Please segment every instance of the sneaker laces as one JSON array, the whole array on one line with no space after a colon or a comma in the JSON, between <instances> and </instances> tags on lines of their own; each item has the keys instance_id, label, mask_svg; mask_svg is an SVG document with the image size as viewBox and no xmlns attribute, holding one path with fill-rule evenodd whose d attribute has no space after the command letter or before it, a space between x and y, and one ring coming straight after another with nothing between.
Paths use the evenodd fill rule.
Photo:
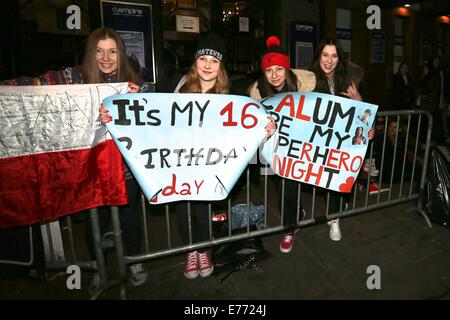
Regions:
<instances>
[{"instance_id":1,"label":"sneaker laces","mask_svg":"<svg viewBox=\"0 0 450 320\"><path fill-rule=\"evenodd\" d=\"M185 270L189 270L196 269L198 266L198 262L197 251L195 251L188 254L187 257L185 265Z\"/></svg>"},{"instance_id":2,"label":"sneaker laces","mask_svg":"<svg viewBox=\"0 0 450 320\"><path fill-rule=\"evenodd\" d=\"M209 268L210 268L212 264L210 260L209 256L207 252L197 254L199 255L199 263L200 269Z\"/></svg>"},{"instance_id":3,"label":"sneaker laces","mask_svg":"<svg viewBox=\"0 0 450 320\"><path fill-rule=\"evenodd\" d=\"M295 236L291 233L286 233L284 236L283 242L291 242L294 237Z\"/></svg>"}]
</instances>

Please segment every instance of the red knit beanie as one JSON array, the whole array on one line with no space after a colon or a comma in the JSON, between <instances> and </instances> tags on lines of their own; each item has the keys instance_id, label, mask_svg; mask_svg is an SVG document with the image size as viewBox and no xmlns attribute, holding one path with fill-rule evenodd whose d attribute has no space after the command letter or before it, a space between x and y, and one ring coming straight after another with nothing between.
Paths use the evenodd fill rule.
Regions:
<instances>
[{"instance_id":1,"label":"red knit beanie","mask_svg":"<svg viewBox=\"0 0 450 320\"><path fill-rule=\"evenodd\" d=\"M266 41L266 49L263 54L262 61L262 68L263 72L266 68L276 65L286 68L290 68L289 58L285 50L280 47L280 41L278 37L271 35Z\"/></svg>"}]
</instances>

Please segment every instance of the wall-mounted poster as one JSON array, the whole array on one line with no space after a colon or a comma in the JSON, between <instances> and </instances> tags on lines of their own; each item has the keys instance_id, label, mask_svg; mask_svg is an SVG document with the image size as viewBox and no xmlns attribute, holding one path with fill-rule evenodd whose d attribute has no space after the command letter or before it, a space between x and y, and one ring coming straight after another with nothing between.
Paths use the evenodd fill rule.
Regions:
<instances>
[{"instance_id":1,"label":"wall-mounted poster","mask_svg":"<svg viewBox=\"0 0 450 320\"><path fill-rule=\"evenodd\" d=\"M371 63L385 63L384 54L385 49L384 48L385 42L383 33L373 33L372 35L371 50Z\"/></svg>"},{"instance_id":2,"label":"wall-mounted poster","mask_svg":"<svg viewBox=\"0 0 450 320\"><path fill-rule=\"evenodd\" d=\"M239 17L239 32L249 32L249 25L250 21L249 17Z\"/></svg>"},{"instance_id":3,"label":"wall-mounted poster","mask_svg":"<svg viewBox=\"0 0 450 320\"><path fill-rule=\"evenodd\" d=\"M105 27L110 27L117 31L121 36L126 47L127 54L135 59L141 67L143 79L151 83L156 83L155 74L155 62L152 23L152 9L151 5L145 4L130 3L114 1L101 0L101 9L102 25Z\"/></svg>"},{"instance_id":4,"label":"wall-mounted poster","mask_svg":"<svg viewBox=\"0 0 450 320\"><path fill-rule=\"evenodd\" d=\"M199 17L192 16L176 15L176 28L177 32L183 32L200 33L200 22Z\"/></svg>"},{"instance_id":5,"label":"wall-mounted poster","mask_svg":"<svg viewBox=\"0 0 450 320\"><path fill-rule=\"evenodd\" d=\"M297 21L291 23L290 41L291 55L291 67L296 68L306 68L312 63L314 50L317 42L317 32L316 25L313 23L301 22Z\"/></svg>"}]
</instances>

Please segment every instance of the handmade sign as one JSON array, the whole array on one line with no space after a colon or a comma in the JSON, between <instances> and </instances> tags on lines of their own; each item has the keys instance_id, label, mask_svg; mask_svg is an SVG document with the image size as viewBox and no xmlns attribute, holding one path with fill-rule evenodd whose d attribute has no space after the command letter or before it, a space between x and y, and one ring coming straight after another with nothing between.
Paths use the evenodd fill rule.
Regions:
<instances>
[{"instance_id":1,"label":"handmade sign","mask_svg":"<svg viewBox=\"0 0 450 320\"><path fill-rule=\"evenodd\" d=\"M100 124L98 110L101 101L107 96L126 92L128 83L87 85L12 86L0 86L0 228L30 224L50 220L68 214L106 205L119 205L127 203L127 197L122 158L105 127Z\"/></svg>"},{"instance_id":2,"label":"handmade sign","mask_svg":"<svg viewBox=\"0 0 450 320\"><path fill-rule=\"evenodd\" d=\"M277 123L277 134L264 145L261 153L275 173L283 177L340 192L350 192L362 165L367 148L368 140L367 134L371 127L377 110L377 106L366 103L326 94L296 92L279 94L266 99L261 102L274 118Z\"/></svg>"},{"instance_id":3,"label":"handmade sign","mask_svg":"<svg viewBox=\"0 0 450 320\"><path fill-rule=\"evenodd\" d=\"M147 93L111 96L103 101L105 108L109 110L113 120L106 125L115 140L129 167L150 203L157 204L185 200L221 200L227 197L266 135L265 127L268 123L268 115L260 103L250 98L241 96L212 94L184 94Z\"/></svg>"}]
</instances>

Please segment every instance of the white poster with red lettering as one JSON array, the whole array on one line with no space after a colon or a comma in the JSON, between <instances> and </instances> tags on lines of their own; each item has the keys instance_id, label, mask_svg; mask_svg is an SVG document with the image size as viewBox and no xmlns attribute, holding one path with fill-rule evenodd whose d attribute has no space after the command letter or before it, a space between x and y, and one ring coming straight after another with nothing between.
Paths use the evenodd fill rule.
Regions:
<instances>
[{"instance_id":1,"label":"white poster with red lettering","mask_svg":"<svg viewBox=\"0 0 450 320\"><path fill-rule=\"evenodd\" d=\"M368 133L371 128L377 109L376 105L366 103L327 94L297 92L293 93L279 94L266 99L261 102L277 122L277 133L263 147L262 154L276 174L286 178L340 192L350 192L363 163L368 144Z\"/></svg>"},{"instance_id":2,"label":"white poster with red lettering","mask_svg":"<svg viewBox=\"0 0 450 320\"><path fill-rule=\"evenodd\" d=\"M111 96L103 101L104 107L108 109L113 119L107 126L132 172L150 203L157 204L183 200L221 200L226 198L256 152L259 146L266 136L265 127L268 123L268 115L263 106L251 98L240 96L212 94L190 94L146 93Z\"/></svg>"}]
</instances>

